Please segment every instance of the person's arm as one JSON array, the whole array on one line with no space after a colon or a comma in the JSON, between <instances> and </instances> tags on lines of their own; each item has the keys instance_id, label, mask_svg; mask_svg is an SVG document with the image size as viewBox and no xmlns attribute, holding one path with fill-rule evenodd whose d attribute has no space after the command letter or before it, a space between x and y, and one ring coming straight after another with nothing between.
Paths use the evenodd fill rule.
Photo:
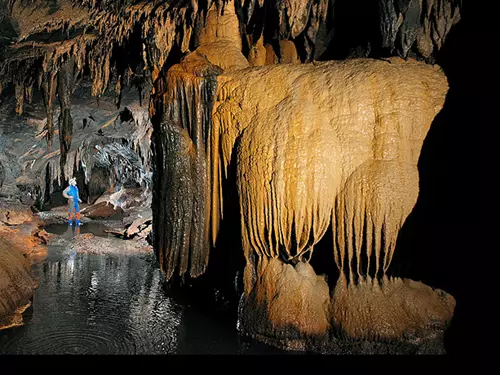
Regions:
<instances>
[{"instance_id":1,"label":"person's arm","mask_svg":"<svg viewBox=\"0 0 500 375\"><path fill-rule=\"evenodd\" d=\"M82 201L79 196L79 189L77 189L77 198L79 203L82 203Z\"/></svg>"},{"instance_id":2,"label":"person's arm","mask_svg":"<svg viewBox=\"0 0 500 375\"><path fill-rule=\"evenodd\" d=\"M64 198L65 197L67 199L72 199L72 197L68 194L70 186L69 188L69 186L65 189L64 190L62 194Z\"/></svg>"}]
</instances>

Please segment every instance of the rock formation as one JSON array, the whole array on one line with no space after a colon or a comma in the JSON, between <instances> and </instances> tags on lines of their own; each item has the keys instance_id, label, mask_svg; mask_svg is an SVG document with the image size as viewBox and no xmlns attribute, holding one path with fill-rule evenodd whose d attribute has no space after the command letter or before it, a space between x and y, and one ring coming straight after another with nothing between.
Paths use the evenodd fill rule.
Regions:
<instances>
[{"instance_id":1,"label":"rock formation","mask_svg":"<svg viewBox=\"0 0 500 375\"><path fill-rule=\"evenodd\" d=\"M443 106L448 87L445 76L437 66L394 58L383 60L360 59L297 65L292 59L285 63L248 68L246 64L233 64L221 72L217 48L208 48L202 43L199 48L210 53L195 51L167 72L165 80L157 85L157 96L152 112L162 115L153 119L156 137L154 143L156 173L164 179L155 181L153 216L156 252L169 280L175 273L197 277L208 265L208 249L215 244L223 204L221 186L231 162L235 161L241 220L243 249L246 261L240 323L243 331L264 339L279 340L286 346L303 348L309 338L328 337L330 328L344 332L352 337L394 339L436 326L444 329L452 316L455 300L444 292L428 290L423 284L385 277L392 258L399 230L415 204L418 194L418 176L417 163L423 141L434 118ZM317 243L326 235L330 224L333 229L335 262L342 275L337 286L330 294L327 284L308 264ZM209 31L232 23L226 20L232 13L230 9L222 16L211 12L208 16ZM357 294L363 295L367 305L374 304L378 307L361 309L356 305ZM424 306L425 294L433 307L414 315L414 305ZM417 302L403 303L398 311L393 298ZM195 205L201 194L209 208ZM379 319L379 324L360 323L371 319ZM222 32L226 44L232 39ZM397 316L396 322L383 317ZM166 218L165 231L160 225ZM234 41L231 51L239 46Z\"/></svg>"},{"instance_id":2,"label":"rock formation","mask_svg":"<svg viewBox=\"0 0 500 375\"><path fill-rule=\"evenodd\" d=\"M363 340L397 339L410 334L424 339L445 328L454 312L454 297L414 281L393 278L386 274L393 258L398 233L417 200L419 179L417 163L428 129L443 105L449 84L439 67L431 64L453 25L460 21L460 0L302 1L265 0L185 2L147 1L82 1L34 2L19 0L5 0L0 12L0 86L16 99L16 112L20 116L39 88L46 117L38 126L37 140L46 139L43 151L39 142L20 155L21 165L7 163L16 153L0 151L0 189L11 192L17 188L45 203L54 189L63 186L67 177L81 171L84 184L94 186L91 200L107 189L134 180L147 189L152 188L152 227L154 249L167 280L185 276L195 278L205 273L224 218L223 188L229 169L235 170L243 250L246 262L239 325L242 332L288 348L323 350L339 335ZM333 261L340 275L334 287L309 264L319 242L329 235L333 240ZM97 103L109 103L110 90L114 95L113 108L99 109L99 121L91 121L76 99L89 103L88 91ZM120 232L125 237L134 235L151 223L139 220ZM143 93L150 91L149 110L143 107ZM138 103L127 97L125 88L132 89ZM118 119L124 128L108 130Z\"/></svg>"},{"instance_id":3,"label":"rock formation","mask_svg":"<svg viewBox=\"0 0 500 375\"><path fill-rule=\"evenodd\" d=\"M0 251L2 255L0 259L0 329L6 328L18 324L23 319L19 319L19 315L28 303L33 294L33 284L29 268L29 263L18 249L12 247L12 243L8 242L3 238L0 238Z\"/></svg>"},{"instance_id":4,"label":"rock formation","mask_svg":"<svg viewBox=\"0 0 500 375\"><path fill-rule=\"evenodd\" d=\"M38 221L31 211L28 206L22 204L17 201L8 200L1 198L0 203L0 320L0 329L22 324L22 318L21 314L29 304L33 295L34 283L30 269L31 263L44 258L47 243L49 236L44 230L39 228Z\"/></svg>"}]
</instances>

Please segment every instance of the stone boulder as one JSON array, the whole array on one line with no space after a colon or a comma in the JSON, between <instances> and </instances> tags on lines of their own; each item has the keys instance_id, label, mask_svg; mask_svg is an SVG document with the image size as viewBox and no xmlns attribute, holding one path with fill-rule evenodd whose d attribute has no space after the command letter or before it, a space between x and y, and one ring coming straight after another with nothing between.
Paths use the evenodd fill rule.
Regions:
<instances>
[{"instance_id":1,"label":"stone boulder","mask_svg":"<svg viewBox=\"0 0 500 375\"><path fill-rule=\"evenodd\" d=\"M18 201L14 201L0 200L0 222L9 225L18 225L26 222L33 221L34 217L33 213L29 206L25 205Z\"/></svg>"},{"instance_id":2,"label":"stone boulder","mask_svg":"<svg viewBox=\"0 0 500 375\"><path fill-rule=\"evenodd\" d=\"M81 215L92 219L101 218L109 218L114 216L118 214L122 214L124 212L121 207L112 205L107 202L100 202L93 205L87 206L81 210Z\"/></svg>"},{"instance_id":3,"label":"stone boulder","mask_svg":"<svg viewBox=\"0 0 500 375\"><path fill-rule=\"evenodd\" d=\"M434 289L420 282L407 279L384 277L381 282L368 278L355 284L349 284L344 277L341 277L336 285L332 299L332 316L333 324L344 334L351 338L372 340L377 339L389 340L412 336L418 339L423 339L438 332L443 333L452 319L456 301L451 295L439 289Z\"/></svg>"}]
</instances>

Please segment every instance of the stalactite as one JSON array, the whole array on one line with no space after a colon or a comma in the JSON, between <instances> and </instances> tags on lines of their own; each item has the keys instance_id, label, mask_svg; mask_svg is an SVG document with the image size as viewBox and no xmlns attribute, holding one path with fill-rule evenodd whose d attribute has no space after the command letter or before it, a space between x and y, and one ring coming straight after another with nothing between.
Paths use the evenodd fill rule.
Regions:
<instances>
[{"instance_id":1,"label":"stalactite","mask_svg":"<svg viewBox=\"0 0 500 375\"><path fill-rule=\"evenodd\" d=\"M58 76L57 92L60 105L60 113L58 121L59 129L60 153L60 169L64 174L67 158L67 154L70 150L73 131L73 122L70 111L71 105L71 98L75 89L76 79L76 67L74 58L72 56L62 64ZM71 176L63 175L63 179L69 178Z\"/></svg>"},{"instance_id":2,"label":"stalactite","mask_svg":"<svg viewBox=\"0 0 500 375\"><path fill-rule=\"evenodd\" d=\"M356 255L356 272L359 278L363 274L376 278L384 275L390 265L399 231L414 205L418 195L418 172L415 165L395 160L383 160L364 163L348 179L344 188L338 195L338 205L336 211L336 220L339 230L334 234L337 238L335 243L340 254L347 253L349 260L349 278L352 282L351 262L355 251ZM364 248L368 262L363 268L361 262L361 252ZM353 229L351 233L348 229L343 236L342 229L344 225ZM372 253L375 257L375 263L372 270L371 265ZM363 248L363 236L367 242Z\"/></svg>"},{"instance_id":3,"label":"stalactite","mask_svg":"<svg viewBox=\"0 0 500 375\"><path fill-rule=\"evenodd\" d=\"M164 251L166 255L163 265L168 278L172 277L175 268L179 265L178 274L182 275L188 271L191 276L195 277L203 273L208 262L209 248L214 245L210 240L209 233L211 210L210 198L212 198L210 170L211 108L216 87L216 76L222 72L218 67L200 61L195 54L192 59L187 59L182 63L170 69L165 79L165 86L168 90L163 97L164 114L161 126L154 137L155 149L163 155L160 175L168 174L168 183L156 188L167 192L157 192L156 196L166 200L160 200L155 217L169 217L177 212L184 212L178 219L179 223L166 227L167 234L164 239L159 240L160 251ZM172 197L180 193L184 198L180 201ZM173 172L175 165L183 171ZM179 146L171 145L170 142L180 142ZM181 162L179 158L187 159Z\"/></svg>"},{"instance_id":4,"label":"stalactite","mask_svg":"<svg viewBox=\"0 0 500 375\"><path fill-rule=\"evenodd\" d=\"M16 112L19 116L23 113L24 99L24 85L15 84L15 88L16 106Z\"/></svg>"},{"instance_id":5,"label":"stalactite","mask_svg":"<svg viewBox=\"0 0 500 375\"><path fill-rule=\"evenodd\" d=\"M53 102L55 98L57 81L56 80L56 74L53 70L49 72L44 74L42 79L41 90L44 103L46 109L47 119L47 123L46 125L47 129L46 140L48 149L50 152L53 137L54 133L53 112Z\"/></svg>"}]
</instances>

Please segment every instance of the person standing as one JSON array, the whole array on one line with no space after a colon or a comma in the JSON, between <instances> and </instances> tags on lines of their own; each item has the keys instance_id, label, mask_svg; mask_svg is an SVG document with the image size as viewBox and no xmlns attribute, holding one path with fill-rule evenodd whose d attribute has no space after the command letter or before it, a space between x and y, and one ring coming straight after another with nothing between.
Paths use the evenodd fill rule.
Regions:
<instances>
[{"instance_id":1,"label":"person standing","mask_svg":"<svg viewBox=\"0 0 500 375\"><path fill-rule=\"evenodd\" d=\"M71 178L69 181L69 185L62 193L65 198L68 199L68 223L72 226L73 218L73 211L76 217L75 225L79 226L81 225L81 221L79 205L82 201L79 197L79 192L75 178Z\"/></svg>"}]
</instances>

